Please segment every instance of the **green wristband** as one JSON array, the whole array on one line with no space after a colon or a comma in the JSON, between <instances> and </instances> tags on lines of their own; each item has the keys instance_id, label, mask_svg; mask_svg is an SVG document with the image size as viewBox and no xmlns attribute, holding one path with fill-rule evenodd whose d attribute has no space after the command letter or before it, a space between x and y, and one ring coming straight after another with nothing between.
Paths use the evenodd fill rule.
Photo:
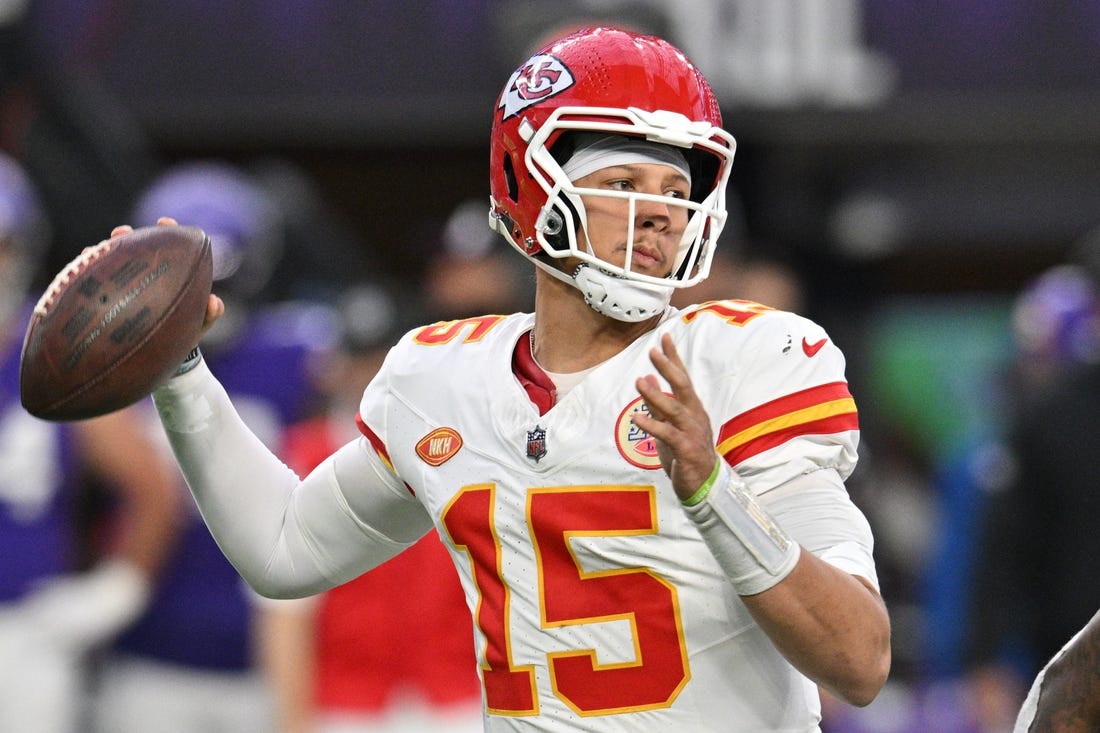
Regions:
<instances>
[{"instance_id":1,"label":"green wristband","mask_svg":"<svg viewBox=\"0 0 1100 733\"><path fill-rule=\"evenodd\" d=\"M720 472L722 457L718 456L711 474L707 479L689 498L682 500L682 505L687 506L695 506L704 500L707 496L715 483Z\"/></svg>"}]
</instances>

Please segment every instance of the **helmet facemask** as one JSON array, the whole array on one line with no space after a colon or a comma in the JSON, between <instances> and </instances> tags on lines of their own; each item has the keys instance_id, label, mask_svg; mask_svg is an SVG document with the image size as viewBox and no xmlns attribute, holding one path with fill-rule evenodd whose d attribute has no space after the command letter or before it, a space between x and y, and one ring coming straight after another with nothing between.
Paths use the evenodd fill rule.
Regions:
<instances>
[{"instance_id":1,"label":"helmet facemask","mask_svg":"<svg viewBox=\"0 0 1100 733\"><path fill-rule=\"evenodd\" d=\"M730 134L705 122L699 123L673 112L647 112L634 108L561 107L537 130L521 125L520 133L528 140L524 161L535 182L546 193L546 202L540 210L535 225L536 248L532 242L511 242L550 274L580 289L591 307L616 320L639 321L664 312L675 288L690 287L708 276L714 245L726 219L725 202L727 181L735 143ZM550 148L573 132L590 132L606 135L620 134L680 149L692 170L692 197L684 199L655 194L578 187L571 180ZM688 218L670 273L662 278L632 270L636 206L646 200L687 210ZM582 197L603 197L628 200L626 257L621 267L598 258L588 243L582 242L578 232L587 229L587 216ZM574 257L582 263L573 273L565 273L555 261ZM710 166L696 163L709 157ZM542 251L532 257L532 249Z\"/></svg>"},{"instance_id":2,"label":"helmet facemask","mask_svg":"<svg viewBox=\"0 0 1100 733\"><path fill-rule=\"evenodd\" d=\"M517 69L502 90L494 117L490 149L490 226L548 274L582 290L590 306L615 319L638 321L663 313L675 289L693 285L708 276L713 249L726 219L724 199L736 142L723 128L720 107L706 79L678 48L658 37L611 27L593 27L579 30L548 42ZM642 272L631 255L619 266L598 259L579 234L591 235L582 197L592 205L592 197L611 195L611 190L585 190L573 184L563 167L578 181L592 164L612 159L603 149L574 164L569 160L579 144L576 135L587 133L599 136L620 135L651 146L643 153L630 144L620 149L622 166L631 164L635 154L640 162L666 162L670 150L686 164L692 186L689 196L661 196L661 203L683 206L689 218L670 273ZM633 206L653 206L646 197L623 190L617 196L632 196ZM581 270L567 272L578 261ZM631 247L639 246L629 231Z\"/></svg>"}]
</instances>

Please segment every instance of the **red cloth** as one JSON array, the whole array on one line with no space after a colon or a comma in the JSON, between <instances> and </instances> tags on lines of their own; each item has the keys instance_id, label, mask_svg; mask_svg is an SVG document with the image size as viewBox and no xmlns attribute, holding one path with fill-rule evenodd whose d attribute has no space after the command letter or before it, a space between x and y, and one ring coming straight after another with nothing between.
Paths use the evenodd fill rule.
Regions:
<instances>
[{"instance_id":1,"label":"red cloth","mask_svg":"<svg viewBox=\"0 0 1100 733\"><path fill-rule=\"evenodd\" d=\"M416 694L437 705L480 699L480 682L476 670L471 616L451 558L434 530L416 544L383 565L323 595L318 609L315 701L319 708L330 710L378 711L387 707L397 694ZM339 447L333 429L325 419L318 418L290 427L284 436L283 457L290 467L303 474Z\"/></svg>"}]
</instances>

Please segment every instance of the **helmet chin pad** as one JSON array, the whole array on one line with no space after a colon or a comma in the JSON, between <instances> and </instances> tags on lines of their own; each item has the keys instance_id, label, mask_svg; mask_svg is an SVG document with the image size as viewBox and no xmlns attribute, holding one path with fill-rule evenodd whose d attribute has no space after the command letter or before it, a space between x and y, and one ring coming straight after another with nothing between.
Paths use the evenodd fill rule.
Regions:
<instances>
[{"instance_id":1,"label":"helmet chin pad","mask_svg":"<svg viewBox=\"0 0 1100 733\"><path fill-rule=\"evenodd\" d=\"M663 313L669 304L674 287L628 280L583 263L573 274L572 284L580 290L589 306L603 315L624 322L639 322Z\"/></svg>"}]
</instances>

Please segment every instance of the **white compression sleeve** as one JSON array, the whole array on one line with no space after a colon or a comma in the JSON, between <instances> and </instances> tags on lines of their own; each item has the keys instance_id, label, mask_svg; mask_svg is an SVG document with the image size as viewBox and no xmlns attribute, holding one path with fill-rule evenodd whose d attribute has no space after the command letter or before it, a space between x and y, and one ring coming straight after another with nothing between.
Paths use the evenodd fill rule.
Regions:
<instances>
[{"instance_id":1,"label":"white compression sleeve","mask_svg":"<svg viewBox=\"0 0 1100 733\"><path fill-rule=\"evenodd\" d=\"M685 501L684 512L692 520L739 595L754 595L770 588L785 578L797 564L801 549L760 505L741 479L724 460L718 459L717 474L701 499Z\"/></svg>"},{"instance_id":2,"label":"white compression sleeve","mask_svg":"<svg viewBox=\"0 0 1100 733\"><path fill-rule=\"evenodd\" d=\"M685 506L685 511L700 527L701 533L741 595L749 595L776 584L793 568L798 556L790 545L800 546L845 572L865 578L877 589L878 580L873 557L873 536L866 518L850 499L840 475L828 468L802 475L760 496L754 496L723 460L710 490L695 506ZM712 507L715 499L719 500L722 516ZM726 493L714 496L723 487Z\"/></svg>"},{"instance_id":3,"label":"white compression sleeve","mask_svg":"<svg viewBox=\"0 0 1100 733\"><path fill-rule=\"evenodd\" d=\"M873 557L873 535L868 521L860 510L852 501L841 478L835 470L825 468L801 475L757 497L758 501L781 526L787 534L809 552L847 573L865 578L877 589L879 585Z\"/></svg>"},{"instance_id":4,"label":"white compression sleeve","mask_svg":"<svg viewBox=\"0 0 1100 733\"><path fill-rule=\"evenodd\" d=\"M218 544L247 582L262 596L285 598L309 595L340 584L381 563L408 547L431 528L431 521L423 507L387 471L364 439L347 444L301 481L242 422L224 390L203 362L194 369L171 380L152 395L176 458L202 514Z\"/></svg>"}]
</instances>

